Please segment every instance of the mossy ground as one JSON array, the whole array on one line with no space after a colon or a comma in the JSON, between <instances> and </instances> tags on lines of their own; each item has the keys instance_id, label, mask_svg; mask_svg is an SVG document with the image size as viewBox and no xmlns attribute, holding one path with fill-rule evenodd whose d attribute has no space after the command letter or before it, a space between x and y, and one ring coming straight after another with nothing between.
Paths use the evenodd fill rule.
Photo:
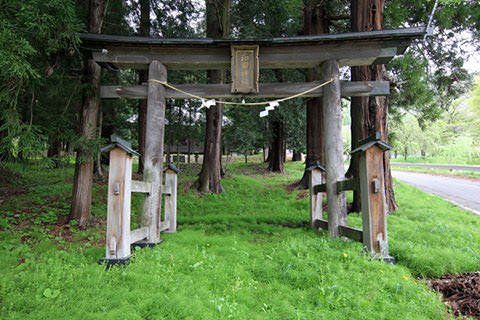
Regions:
<instances>
[{"instance_id":1,"label":"mossy ground","mask_svg":"<svg viewBox=\"0 0 480 320\"><path fill-rule=\"evenodd\" d=\"M446 319L451 316L439 297L424 284L423 278L437 277L447 272L477 271L480 260L480 218L403 184L394 184L400 209L388 218L390 253L399 261L396 266L369 260L361 244L346 240L330 240L325 232L318 232L305 228L287 228L282 225L308 222L308 199L303 191L288 192L286 186L302 177L302 163L287 163L287 175L269 174L262 164L237 164L229 166L228 177L222 181L226 193L219 195L202 195L188 188L197 173L195 166L187 167L181 175L178 207L179 225L177 233L163 235L164 242L156 248L136 251L133 263L124 268L114 268L107 272L96 263L104 254L105 184L97 183L94 189L92 226L85 230L78 230L75 225L57 226L55 217L67 215L71 188L72 168L51 170L35 169L27 171L21 183L29 192L11 198L0 205L0 269L0 318L11 319L307 319ZM132 204L134 226L138 221L141 197L135 196ZM361 220L359 214L350 214L348 224L359 227Z\"/></svg>"}]
</instances>

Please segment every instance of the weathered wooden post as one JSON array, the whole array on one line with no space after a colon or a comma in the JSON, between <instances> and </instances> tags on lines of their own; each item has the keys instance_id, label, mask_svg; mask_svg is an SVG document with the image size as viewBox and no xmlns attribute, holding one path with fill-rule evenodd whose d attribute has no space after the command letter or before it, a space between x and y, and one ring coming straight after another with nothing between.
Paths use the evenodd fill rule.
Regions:
<instances>
[{"instance_id":1,"label":"weathered wooden post","mask_svg":"<svg viewBox=\"0 0 480 320\"><path fill-rule=\"evenodd\" d=\"M383 260L387 262L395 262L395 259L389 256L388 248L387 225L386 217L387 213L385 195L383 157L384 152L391 149L391 146L382 141L380 133L377 132L376 135L361 141L359 147L351 152L351 154L359 154L359 185L361 197L361 204L363 231L363 242L366 249L371 252L372 256Z\"/></svg>"},{"instance_id":2,"label":"weathered wooden post","mask_svg":"<svg viewBox=\"0 0 480 320\"><path fill-rule=\"evenodd\" d=\"M325 168L321 165L319 161L316 161L313 165L306 169L309 173L310 177L309 181L310 201L310 223L311 227L315 227L314 220L322 220L322 212L323 198L321 192L315 192L314 187L322 184L322 172L325 172Z\"/></svg>"},{"instance_id":3,"label":"weathered wooden post","mask_svg":"<svg viewBox=\"0 0 480 320\"><path fill-rule=\"evenodd\" d=\"M177 176L180 171L172 164L168 164L165 170L165 192L164 190L165 198L165 202L164 206L165 210L165 220L169 226L165 233L176 233L177 227Z\"/></svg>"},{"instance_id":4,"label":"weathered wooden post","mask_svg":"<svg viewBox=\"0 0 480 320\"><path fill-rule=\"evenodd\" d=\"M101 259L100 263L106 262L108 267L117 264L125 264L131 256L130 245L130 225L131 191L132 167L132 159L133 155L139 156L139 154L132 150L129 143L115 135L112 135L112 143L101 150L104 151L110 151L109 175L108 186L107 215L106 248L106 253L105 258Z\"/></svg>"},{"instance_id":5,"label":"weathered wooden post","mask_svg":"<svg viewBox=\"0 0 480 320\"><path fill-rule=\"evenodd\" d=\"M152 80L167 82L167 71L164 65L156 61L152 61L149 66L148 98L147 99L147 118L145 144L144 167L144 181L150 184L151 188L150 192L144 200L142 212L142 226L148 227L148 233L144 245L152 246L160 242L160 237L162 181L162 174L164 143L165 107L165 89L163 85Z\"/></svg>"},{"instance_id":6,"label":"weathered wooden post","mask_svg":"<svg viewBox=\"0 0 480 320\"><path fill-rule=\"evenodd\" d=\"M341 101L341 88L339 78L339 65L337 60L328 60L323 63L321 68L322 72L322 81L334 80L332 82L324 86L323 104L325 148L326 168L327 214L328 212L328 230L331 237L335 238L340 235L339 230L340 225L347 225L346 212L346 200L344 192L337 192L337 181L344 180L345 175L344 172L343 149Z\"/></svg>"}]
</instances>

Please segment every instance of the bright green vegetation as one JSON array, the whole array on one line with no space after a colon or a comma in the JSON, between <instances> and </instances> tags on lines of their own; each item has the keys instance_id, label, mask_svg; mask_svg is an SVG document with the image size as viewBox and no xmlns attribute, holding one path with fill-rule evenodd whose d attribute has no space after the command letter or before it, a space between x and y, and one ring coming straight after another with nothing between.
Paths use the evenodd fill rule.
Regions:
<instances>
[{"instance_id":1,"label":"bright green vegetation","mask_svg":"<svg viewBox=\"0 0 480 320\"><path fill-rule=\"evenodd\" d=\"M403 157L398 157L397 159L391 158L391 162L400 163L419 163L442 164L452 164L475 165L480 165L480 159L476 158L469 159L463 158L457 158L435 157L408 157L406 161Z\"/></svg>"},{"instance_id":2,"label":"bright green vegetation","mask_svg":"<svg viewBox=\"0 0 480 320\"><path fill-rule=\"evenodd\" d=\"M404 171L417 172L424 173L453 175L456 176L461 176L471 178L480 178L480 172L470 171L462 171L464 170L459 171L446 169L431 168L413 167L396 166L392 167L393 170Z\"/></svg>"},{"instance_id":3,"label":"bright green vegetation","mask_svg":"<svg viewBox=\"0 0 480 320\"><path fill-rule=\"evenodd\" d=\"M67 214L73 169L27 171L22 184L30 190L1 204L0 230L0 318L13 319L318 319L449 319L448 310L437 296L419 279L439 276L447 272L477 271L480 260L480 219L439 199L402 184L395 184L400 210L389 219L390 254L398 259L397 266L369 260L359 243L341 240L330 240L325 232L316 232L305 227L287 228L308 221L308 199L305 191L288 192L285 187L301 177L303 167L301 163L287 163L288 176L267 173L262 165L240 163L229 166L228 177L223 180L225 194L202 196L193 190L179 191L179 233L163 235L164 242L156 248L136 251L134 263L125 268L114 268L107 272L96 263L104 254L105 185L96 184L93 201L95 223L88 230L77 230L74 225L63 228L55 225L55 215ZM193 181L197 166L184 169L180 180L182 189ZM348 223L359 228L361 221L359 214L351 214ZM134 197L134 214L138 215L141 199Z\"/></svg>"}]
</instances>

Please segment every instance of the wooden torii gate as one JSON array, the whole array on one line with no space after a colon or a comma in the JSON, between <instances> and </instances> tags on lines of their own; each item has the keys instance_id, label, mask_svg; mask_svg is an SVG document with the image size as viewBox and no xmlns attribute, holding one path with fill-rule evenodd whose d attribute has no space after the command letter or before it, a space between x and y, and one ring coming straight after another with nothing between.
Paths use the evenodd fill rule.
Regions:
<instances>
[{"instance_id":1,"label":"wooden torii gate","mask_svg":"<svg viewBox=\"0 0 480 320\"><path fill-rule=\"evenodd\" d=\"M375 256L388 259L388 246L386 230L385 193L383 185L383 167L377 162L379 154L389 147L375 137L366 141L355 152L362 152L359 180L346 181L344 174L341 103L341 96L377 96L389 94L389 83L385 81L363 82L339 81L339 68L343 66L357 66L386 63L397 55L403 54L411 42L430 32L423 27L405 29L337 34L247 40L215 39L168 39L119 36L96 34L81 34L82 45L90 51L95 61L102 66L141 69L148 69L150 81L146 84L133 86L101 86L101 98L124 98L147 99L147 118L145 152L144 181L153 187L145 199L142 214L142 227L148 229L144 243L155 244L160 241L160 218L165 110L165 98L183 99L192 97L182 92L213 99L246 97L253 98L281 98L290 96L314 87L321 83L249 83L250 88L243 91L229 84L191 84L175 85L180 91L174 90L161 84L167 82L167 70L193 70L232 69L232 78L236 77L234 47L255 47L256 64L249 65L249 72L258 75L259 69L321 68L322 81L333 80L323 87L308 93L305 97L323 97L324 127L326 162L326 184L321 184L319 173L323 166L312 167L312 177L311 193L314 198L311 207L311 223L314 227L327 229L331 237L345 236L364 243L365 247ZM347 226L342 214L342 202L345 198L344 190L362 190L363 230L358 230ZM327 192L328 221L321 220L321 199L320 192Z\"/></svg>"}]
</instances>

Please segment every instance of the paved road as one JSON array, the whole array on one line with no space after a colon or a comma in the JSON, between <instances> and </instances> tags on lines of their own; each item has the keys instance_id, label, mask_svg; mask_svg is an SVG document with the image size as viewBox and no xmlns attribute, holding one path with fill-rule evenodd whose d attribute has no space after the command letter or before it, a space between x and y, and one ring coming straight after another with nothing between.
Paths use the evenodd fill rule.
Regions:
<instances>
[{"instance_id":1,"label":"paved road","mask_svg":"<svg viewBox=\"0 0 480 320\"><path fill-rule=\"evenodd\" d=\"M393 177L401 181L411 185L425 192L436 195L475 213L480 215L480 182L466 179L419 173L400 171L392 171Z\"/></svg>"}]
</instances>

